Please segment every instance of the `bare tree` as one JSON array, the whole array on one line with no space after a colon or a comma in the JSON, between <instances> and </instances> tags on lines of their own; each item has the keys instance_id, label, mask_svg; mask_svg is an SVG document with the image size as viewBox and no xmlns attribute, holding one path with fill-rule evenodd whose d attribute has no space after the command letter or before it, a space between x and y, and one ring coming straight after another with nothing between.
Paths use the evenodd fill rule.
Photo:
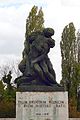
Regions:
<instances>
[{"instance_id":1,"label":"bare tree","mask_svg":"<svg viewBox=\"0 0 80 120\"><path fill-rule=\"evenodd\" d=\"M9 73L10 70L12 74L12 78L11 82L13 82L15 78L20 76L21 74L21 73L18 68L18 63L19 65L20 60L16 59L18 60L13 60L9 61L4 64L0 66L0 79L3 79L1 78Z\"/></svg>"}]
</instances>

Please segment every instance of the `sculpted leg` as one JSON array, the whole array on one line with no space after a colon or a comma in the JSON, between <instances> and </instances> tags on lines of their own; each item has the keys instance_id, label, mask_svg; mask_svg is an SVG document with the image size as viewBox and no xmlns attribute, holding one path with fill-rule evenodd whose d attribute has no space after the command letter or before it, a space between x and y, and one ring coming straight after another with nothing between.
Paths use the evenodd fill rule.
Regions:
<instances>
[{"instance_id":1,"label":"sculpted leg","mask_svg":"<svg viewBox=\"0 0 80 120\"><path fill-rule=\"evenodd\" d=\"M40 79L41 80L45 83L45 84L50 85L50 82L46 80L45 76L40 66L36 63L34 65L34 70Z\"/></svg>"},{"instance_id":2,"label":"sculpted leg","mask_svg":"<svg viewBox=\"0 0 80 120\"><path fill-rule=\"evenodd\" d=\"M52 65L50 60L47 56L46 61L46 63L49 71L52 75L53 77L54 75L54 79L56 82L56 75Z\"/></svg>"},{"instance_id":3,"label":"sculpted leg","mask_svg":"<svg viewBox=\"0 0 80 120\"><path fill-rule=\"evenodd\" d=\"M49 71L46 63L44 62L46 61L42 61L40 64L46 78L48 78L45 80L49 82L49 84L56 84L55 78L56 77L52 75Z\"/></svg>"}]
</instances>

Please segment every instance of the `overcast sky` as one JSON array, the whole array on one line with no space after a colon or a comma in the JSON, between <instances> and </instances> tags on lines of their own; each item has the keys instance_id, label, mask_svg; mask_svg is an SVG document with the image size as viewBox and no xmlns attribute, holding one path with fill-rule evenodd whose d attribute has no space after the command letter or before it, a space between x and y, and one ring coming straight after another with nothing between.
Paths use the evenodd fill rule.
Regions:
<instances>
[{"instance_id":1,"label":"overcast sky","mask_svg":"<svg viewBox=\"0 0 80 120\"><path fill-rule=\"evenodd\" d=\"M60 46L61 34L63 30L64 27L71 22L73 22L77 31L80 27L80 0L0 0L0 64L2 64L2 62L7 60L8 59L10 60L14 58L15 59L19 57L20 59L21 57L22 52L23 48L23 44L25 39L25 31L26 19L30 11L33 6L33 5L37 5L38 7L42 7L44 13L45 27L52 27L55 31L55 35L52 37L54 38L56 42L56 46L52 49L51 50L49 55L52 62L54 68L56 72L57 80L58 81L60 81L61 77L61 63Z\"/></svg>"}]
</instances>

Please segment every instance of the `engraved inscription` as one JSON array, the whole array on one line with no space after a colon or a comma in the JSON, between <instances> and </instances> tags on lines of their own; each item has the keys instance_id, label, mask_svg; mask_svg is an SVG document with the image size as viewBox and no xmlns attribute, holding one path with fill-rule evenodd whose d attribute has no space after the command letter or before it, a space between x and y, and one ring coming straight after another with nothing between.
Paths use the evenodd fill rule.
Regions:
<instances>
[{"instance_id":1,"label":"engraved inscription","mask_svg":"<svg viewBox=\"0 0 80 120\"><path fill-rule=\"evenodd\" d=\"M66 101L66 97L64 97L64 100L60 94L59 96L60 92L59 94L58 93L37 93L39 92L35 93L36 92L32 93L33 92L29 93L25 93L27 94L23 93L19 94L20 98L19 96L16 102L17 104L17 118L20 118L16 120L23 120L21 119L26 120L52 120L54 119L59 120L63 120L64 116L65 115L66 115L65 120L69 120L66 118L68 118L68 114L66 114L68 109L67 110L68 106L67 108L68 101ZM58 94L58 97L57 95L57 94ZM19 113L19 117L18 115Z\"/></svg>"},{"instance_id":2,"label":"engraved inscription","mask_svg":"<svg viewBox=\"0 0 80 120\"><path fill-rule=\"evenodd\" d=\"M51 107L51 105L55 105L57 107L65 107L65 102L63 101L20 101L19 99L18 103L18 107L24 106L25 107L29 107L27 108L32 107Z\"/></svg>"}]
</instances>

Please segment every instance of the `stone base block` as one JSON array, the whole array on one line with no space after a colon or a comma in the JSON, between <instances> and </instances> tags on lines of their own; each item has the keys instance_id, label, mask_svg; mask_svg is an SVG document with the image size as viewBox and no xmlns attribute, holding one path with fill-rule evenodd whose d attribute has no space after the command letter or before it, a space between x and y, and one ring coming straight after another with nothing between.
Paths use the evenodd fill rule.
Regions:
<instances>
[{"instance_id":1,"label":"stone base block","mask_svg":"<svg viewBox=\"0 0 80 120\"><path fill-rule=\"evenodd\" d=\"M17 92L16 95L16 120L68 120L68 93L66 92Z\"/></svg>"}]
</instances>

